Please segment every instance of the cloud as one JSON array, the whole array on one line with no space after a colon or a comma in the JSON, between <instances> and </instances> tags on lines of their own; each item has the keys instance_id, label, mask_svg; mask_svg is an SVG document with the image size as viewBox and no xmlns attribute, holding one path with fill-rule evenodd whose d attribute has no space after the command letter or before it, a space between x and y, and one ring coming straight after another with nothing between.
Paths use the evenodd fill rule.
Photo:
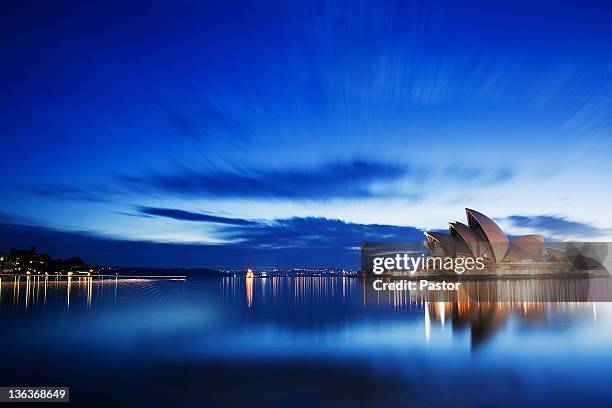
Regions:
<instances>
[{"instance_id":1,"label":"cloud","mask_svg":"<svg viewBox=\"0 0 612 408\"><path fill-rule=\"evenodd\" d=\"M298 267L358 267L360 260L358 248L365 241L407 241L424 239L421 231L413 227L356 224L321 218L292 218L267 222L259 221L240 223L240 219L229 219L202 214L212 218L209 222L218 223L219 219L224 220L219 232L232 239L233 243L216 245L205 244L167 243L115 239L84 231L66 231L40 226L16 224L0 217L0 250L7 250L12 247L22 248L34 245L42 252L47 252L53 257L80 256L91 264L122 266L175 267L238 267L261 266Z\"/></svg>"},{"instance_id":2,"label":"cloud","mask_svg":"<svg viewBox=\"0 0 612 408\"><path fill-rule=\"evenodd\" d=\"M423 239L423 231L413 227L372 224L361 224L351 223L339 220L315 217L297 217L265 221L247 220L239 218L222 217L204 213L165 208L141 207L137 210L146 216L168 217L177 220L221 224L218 233L234 245L253 248L320 248L353 249L368 241L419 241Z\"/></svg>"},{"instance_id":3,"label":"cloud","mask_svg":"<svg viewBox=\"0 0 612 408\"><path fill-rule=\"evenodd\" d=\"M109 201L108 198L109 193L114 193L114 190L108 188L97 186L92 186L88 188L83 188L69 185L53 184L47 184L45 185L27 186L23 189L28 192L39 196L48 197L65 200L83 201L99 203Z\"/></svg>"},{"instance_id":4,"label":"cloud","mask_svg":"<svg viewBox=\"0 0 612 408\"><path fill-rule=\"evenodd\" d=\"M156 216L170 218L177 220L200 222L206 222L219 224L238 225L249 225L253 222L238 218L232 218L217 216L199 212L191 212L183 210L166 208L144 207L139 207L138 211L142 214L149 216Z\"/></svg>"},{"instance_id":5,"label":"cloud","mask_svg":"<svg viewBox=\"0 0 612 408\"><path fill-rule=\"evenodd\" d=\"M245 123L240 113L236 111L235 103L232 109L193 88L189 93L185 93L182 100L176 103L161 101L156 104L163 116L171 126L181 134L192 137L219 135L226 137L230 136L242 142L246 142L251 139L253 132L250 126Z\"/></svg>"},{"instance_id":6,"label":"cloud","mask_svg":"<svg viewBox=\"0 0 612 408\"><path fill-rule=\"evenodd\" d=\"M224 198L270 198L323 200L337 198L362 198L381 195L372 191L373 186L379 183L397 181L411 172L408 166L364 160L352 160L344 162L330 162L318 166L288 169L243 169L217 170L209 172L184 171L173 174L151 174L147 176L117 176L122 184L137 191L143 191L143 186L156 192L193 198L205 197Z\"/></svg>"},{"instance_id":7,"label":"cloud","mask_svg":"<svg viewBox=\"0 0 612 408\"><path fill-rule=\"evenodd\" d=\"M206 167L198 169L183 169L167 172L145 172L133 175L115 174L112 178L113 184L105 185L96 184L81 186L54 184L28 186L24 189L33 194L59 199L96 202L109 202L118 196L139 195L196 199L270 199L322 201L337 199L394 198L416 201L421 199L426 185L461 185L472 184L482 186L493 185L506 182L514 176L514 170L506 167L487 167L452 165L440 167L416 166L394 161L381 161L355 158L347 161L331 161L312 166L296 166L283 168L265 167L256 168L245 166Z\"/></svg>"},{"instance_id":8,"label":"cloud","mask_svg":"<svg viewBox=\"0 0 612 408\"><path fill-rule=\"evenodd\" d=\"M350 223L334 219L307 217L302 218L294 217L294 218L275 220L269 223L261 222L252 224L246 227L226 227L220 232L227 237L235 240L241 245L253 247L288 248L335 248L344 250L359 247L362 243L370 241L406 241L423 240L423 232L417 228L411 227L371 224L362 224Z\"/></svg>"},{"instance_id":9,"label":"cloud","mask_svg":"<svg viewBox=\"0 0 612 408\"><path fill-rule=\"evenodd\" d=\"M446 167L442 175L447 180L484 184L497 184L505 182L511 179L515 176L515 172L513 169L506 167L492 168L478 167L474 167L459 165L451 165Z\"/></svg>"},{"instance_id":10,"label":"cloud","mask_svg":"<svg viewBox=\"0 0 612 408\"><path fill-rule=\"evenodd\" d=\"M606 229L598 228L588 224L570 220L562 217L546 215L532 216L523 216L515 215L501 219L508 222L515 227L529 228L536 232L555 237L578 237L591 238L603 236L611 233L610 229Z\"/></svg>"}]
</instances>

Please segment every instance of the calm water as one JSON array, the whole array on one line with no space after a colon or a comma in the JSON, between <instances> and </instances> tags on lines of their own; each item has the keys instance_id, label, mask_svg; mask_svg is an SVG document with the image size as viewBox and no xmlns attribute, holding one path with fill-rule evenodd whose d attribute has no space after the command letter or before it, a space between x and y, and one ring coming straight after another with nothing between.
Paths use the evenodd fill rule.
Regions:
<instances>
[{"instance_id":1,"label":"calm water","mask_svg":"<svg viewBox=\"0 0 612 408\"><path fill-rule=\"evenodd\" d=\"M313 406L347 404L355 406L461 406L472 407L511 406L612 406L612 307L607 303L567 302L561 303L449 301L428 303L421 297L397 299L383 298L374 300L366 295L361 280L348 278L279 278L269 279L220 278L176 280L75 278L70 280L36 279L14 281L12 277L2 277L0 300L2 366L0 385L70 385L72 402L90 406L117 403L144 405L170 405Z\"/></svg>"}]
</instances>

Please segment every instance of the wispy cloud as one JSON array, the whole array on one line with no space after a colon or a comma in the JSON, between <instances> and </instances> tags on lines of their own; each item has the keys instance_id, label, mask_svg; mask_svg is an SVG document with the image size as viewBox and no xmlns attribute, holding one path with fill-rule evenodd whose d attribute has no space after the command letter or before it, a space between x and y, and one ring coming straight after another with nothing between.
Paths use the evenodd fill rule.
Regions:
<instances>
[{"instance_id":1,"label":"wispy cloud","mask_svg":"<svg viewBox=\"0 0 612 408\"><path fill-rule=\"evenodd\" d=\"M143 176L119 176L119 181L128 188L140 191L144 188L159 193L189 197L211 197L230 198L234 197L299 199L322 200L337 198L362 198L377 195L371 190L375 184L396 181L408 175L411 170L409 166L364 160L353 160L345 162L331 162L312 167L281 169L237 169L202 172L188 170L171 174L151 174Z\"/></svg>"},{"instance_id":2,"label":"wispy cloud","mask_svg":"<svg viewBox=\"0 0 612 408\"><path fill-rule=\"evenodd\" d=\"M109 196L118 192L116 189L100 186L79 187L65 184L39 184L41 185L29 186L24 186L25 191L36 195L58 199L79 201L96 202L105 202L109 201Z\"/></svg>"},{"instance_id":3,"label":"wispy cloud","mask_svg":"<svg viewBox=\"0 0 612 408\"><path fill-rule=\"evenodd\" d=\"M240 218L223 217L205 213L163 208L141 207L137 210L146 216L166 217L182 221L201 222L220 224L218 233L234 245L256 248L341 248L345 249L359 247L363 242L372 241L410 241L423 239L423 231L414 227L373 224L364 224L352 223L334 219L315 217L294 217L286 219L264 220L248 220Z\"/></svg>"},{"instance_id":4,"label":"wispy cloud","mask_svg":"<svg viewBox=\"0 0 612 408\"><path fill-rule=\"evenodd\" d=\"M513 178L515 174L514 170L508 167L501 167L493 168L479 167L460 165L449 165L442 173L442 177L449 181L454 181L484 184L496 184L505 182Z\"/></svg>"},{"instance_id":5,"label":"wispy cloud","mask_svg":"<svg viewBox=\"0 0 612 408\"><path fill-rule=\"evenodd\" d=\"M423 240L423 232L416 227L372 224L357 224L334 219L307 217L260 221L251 221L238 218L221 217L209 214L170 209L150 208L140 208L146 217L169 217L187 222L191 221L218 224L219 233L232 242L221 244L171 243L166 242L134 241L113 238L86 231L65 230L35 225L14 223L10 217L0 213L0 248L36 246L54 256L66 257L76 254L85 258L87 262L115 265L161 266L165 267L224 266L272 265L299 266L357 266L359 262L359 253L357 249L362 243L369 241L408 241Z\"/></svg>"},{"instance_id":6,"label":"wispy cloud","mask_svg":"<svg viewBox=\"0 0 612 408\"><path fill-rule=\"evenodd\" d=\"M412 166L402 163L355 159L348 161L333 161L310 167L297 167L280 169L260 168L232 168L228 170L217 170L207 171L185 170L172 173L155 173L142 176L117 176L121 183L127 188L137 192L152 191L160 194L193 198L251 198L305 200L326 200L340 198L401 197L416 200L420 197L419 183L426 183L434 179L437 183L475 183L481 185L491 185L506 182L514 176L514 170L507 167L488 168L484 167L452 165L442 168L422 166ZM404 180L412 180L413 190L407 192L394 188L395 184Z\"/></svg>"},{"instance_id":7,"label":"wispy cloud","mask_svg":"<svg viewBox=\"0 0 612 408\"><path fill-rule=\"evenodd\" d=\"M490 167L453 164L439 167L422 165L416 166L394 161L369 160L356 158L348 161L332 161L310 166L291 166L282 168L229 165L213 167L182 169L165 172L150 171L131 175L123 174L113 175L111 187L100 184L83 185L45 184L24 187L26 191L37 195L67 200L98 202L110 202L119 196L156 195L162 197L177 197L191 199L270 199L323 201L336 199L401 198L417 202L421 197L425 186L436 185L446 186L472 184L484 187L506 182L515 176L515 170L508 167Z\"/></svg>"},{"instance_id":8,"label":"wispy cloud","mask_svg":"<svg viewBox=\"0 0 612 408\"><path fill-rule=\"evenodd\" d=\"M588 239L609 235L612 231L609 229L595 227L589 224L570 220L563 217L550 215L528 216L523 216L515 215L500 219L509 223L515 227L532 229L535 232L557 238L570 237L580 237Z\"/></svg>"},{"instance_id":9,"label":"wispy cloud","mask_svg":"<svg viewBox=\"0 0 612 408\"><path fill-rule=\"evenodd\" d=\"M155 216L169 218L182 221L203 222L232 225L250 225L254 222L243 219L235 218L223 217L200 212L192 212L178 209L147 207L139 207L138 209L139 213L149 216Z\"/></svg>"},{"instance_id":10,"label":"wispy cloud","mask_svg":"<svg viewBox=\"0 0 612 408\"><path fill-rule=\"evenodd\" d=\"M275 220L269 223L261 222L252 224L246 227L227 227L222 231L227 237L237 241L241 245L252 247L289 248L335 248L344 250L359 247L362 243L370 241L410 241L423 239L423 232L415 227L372 224L361 224L345 222L340 220L312 217L294 218Z\"/></svg>"},{"instance_id":11,"label":"wispy cloud","mask_svg":"<svg viewBox=\"0 0 612 408\"><path fill-rule=\"evenodd\" d=\"M200 137L222 135L226 137L230 136L244 142L252 137L253 131L249 125L244 121L239 113L235 111L235 106L231 109L196 89L191 89L189 93L182 94L183 98L179 103L174 103L164 100L156 103L157 107L171 126L180 134L192 137Z\"/></svg>"}]
</instances>

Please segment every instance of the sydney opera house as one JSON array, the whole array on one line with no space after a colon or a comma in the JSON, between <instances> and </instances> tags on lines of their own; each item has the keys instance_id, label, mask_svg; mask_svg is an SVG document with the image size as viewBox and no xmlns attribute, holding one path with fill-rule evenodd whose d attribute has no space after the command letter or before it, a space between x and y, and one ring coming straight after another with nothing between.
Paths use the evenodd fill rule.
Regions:
<instances>
[{"instance_id":1,"label":"sydney opera house","mask_svg":"<svg viewBox=\"0 0 612 408\"><path fill-rule=\"evenodd\" d=\"M510 239L494 221L477 211L466 208L467 224L459 222L453 222L449 224L449 232L426 232L427 243L433 256L468 257L482 257L488 265L525 263L538 263L550 260L559 260L560 253L550 248L544 248L544 237L540 235L528 235L515 237Z\"/></svg>"}]
</instances>

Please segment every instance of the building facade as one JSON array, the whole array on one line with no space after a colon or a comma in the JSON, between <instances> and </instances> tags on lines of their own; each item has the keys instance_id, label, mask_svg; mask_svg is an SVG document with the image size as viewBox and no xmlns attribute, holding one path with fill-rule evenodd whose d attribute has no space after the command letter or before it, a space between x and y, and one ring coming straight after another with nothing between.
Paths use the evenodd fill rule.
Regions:
<instances>
[{"instance_id":1,"label":"building facade","mask_svg":"<svg viewBox=\"0 0 612 408\"><path fill-rule=\"evenodd\" d=\"M433 256L468 257L482 257L488 265L498 265L518 263L540 263L551 259L551 254L544 248L544 237L540 235L528 235L509 238L495 222L483 214L472 209L466 208L467 224L456 222L449 223L449 233L437 232L425 232L428 244Z\"/></svg>"}]
</instances>

